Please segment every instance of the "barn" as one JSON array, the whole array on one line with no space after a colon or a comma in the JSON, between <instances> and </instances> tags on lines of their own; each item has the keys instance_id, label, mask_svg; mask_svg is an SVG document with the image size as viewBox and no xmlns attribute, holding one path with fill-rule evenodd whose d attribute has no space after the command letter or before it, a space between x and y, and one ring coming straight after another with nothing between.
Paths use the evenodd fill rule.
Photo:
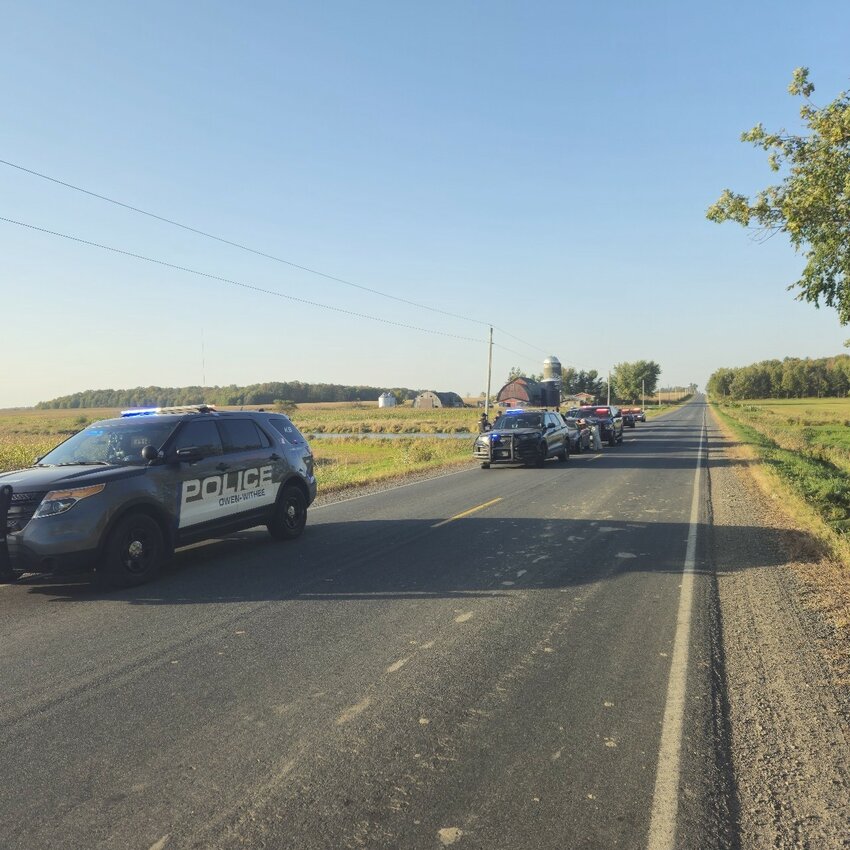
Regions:
<instances>
[{"instance_id":1,"label":"barn","mask_svg":"<svg viewBox=\"0 0 850 850\"><path fill-rule=\"evenodd\" d=\"M551 381L539 382L526 377L519 377L504 385L499 391L496 397L497 403L504 407L557 407L560 402L559 389L558 385Z\"/></svg>"},{"instance_id":2,"label":"barn","mask_svg":"<svg viewBox=\"0 0 850 850\"><path fill-rule=\"evenodd\" d=\"M413 402L413 408L430 409L444 407L456 408L459 407L465 407L463 401L457 393L451 392L423 391L417 395Z\"/></svg>"}]
</instances>

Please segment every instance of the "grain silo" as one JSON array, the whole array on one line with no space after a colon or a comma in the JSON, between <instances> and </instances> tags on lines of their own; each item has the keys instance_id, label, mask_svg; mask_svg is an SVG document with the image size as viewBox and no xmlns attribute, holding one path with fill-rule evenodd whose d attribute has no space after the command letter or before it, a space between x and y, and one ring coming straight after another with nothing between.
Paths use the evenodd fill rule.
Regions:
<instances>
[{"instance_id":1,"label":"grain silo","mask_svg":"<svg viewBox=\"0 0 850 850\"><path fill-rule=\"evenodd\" d=\"M560 361L555 355L551 355L543 361L543 382L545 400L543 405L551 407L559 407L561 399L560 396L562 372L562 367Z\"/></svg>"},{"instance_id":2,"label":"grain silo","mask_svg":"<svg viewBox=\"0 0 850 850\"><path fill-rule=\"evenodd\" d=\"M393 394L388 392L384 392L379 396L378 401L378 407L381 408L392 407L396 406L397 402L396 398Z\"/></svg>"},{"instance_id":3,"label":"grain silo","mask_svg":"<svg viewBox=\"0 0 850 850\"><path fill-rule=\"evenodd\" d=\"M560 382L562 375L562 367L559 360L556 356L552 355L543 360L543 381L550 381L555 380Z\"/></svg>"}]
</instances>

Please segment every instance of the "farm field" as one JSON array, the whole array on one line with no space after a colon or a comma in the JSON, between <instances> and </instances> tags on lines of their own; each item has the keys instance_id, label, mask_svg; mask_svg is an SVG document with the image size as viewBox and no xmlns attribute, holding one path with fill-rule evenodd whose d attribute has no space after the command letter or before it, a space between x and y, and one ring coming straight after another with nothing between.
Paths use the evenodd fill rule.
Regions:
<instances>
[{"instance_id":1,"label":"farm field","mask_svg":"<svg viewBox=\"0 0 850 850\"><path fill-rule=\"evenodd\" d=\"M770 399L739 402L713 402L715 409L741 440L751 445L770 469L825 522L828 529L839 537L843 544L850 527L850 405L850 399Z\"/></svg>"},{"instance_id":2,"label":"farm field","mask_svg":"<svg viewBox=\"0 0 850 850\"><path fill-rule=\"evenodd\" d=\"M385 440L356 437L314 439L311 443L316 460L320 492L327 493L372 482L470 462L472 433L468 439L418 438ZM474 429L478 412L472 409L425 411L406 409L314 409L301 416L301 410L292 411L291 418L307 436L324 433L381 434L428 433L439 434L468 432ZM118 411L110 409L42 410L0 410L0 471L25 467L65 438L91 422L116 415Z\"/></svg>"}]
</instances>

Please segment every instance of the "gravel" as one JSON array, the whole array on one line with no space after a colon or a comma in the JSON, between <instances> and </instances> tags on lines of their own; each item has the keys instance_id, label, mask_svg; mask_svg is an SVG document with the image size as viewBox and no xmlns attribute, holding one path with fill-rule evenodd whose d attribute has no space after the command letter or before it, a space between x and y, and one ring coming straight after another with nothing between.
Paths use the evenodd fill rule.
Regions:
<instances>
[{"instance_id":1,"label":"gravel","mask_svg":"<svg viewBox=\"0 0 850 850\"><path fill-rule=\"evenodd\" d=\"M766 479L751 475L752 459L715 424L710 426L709 476L713 520L711 532L720 603L733 767L737 794L739 839L742 849L795 848L833 850L850 846L850 677L846 676L850 642L841 622L847 622L846 569L828 560L817 540L793 525Z\"/></svg>"}]
</instances>

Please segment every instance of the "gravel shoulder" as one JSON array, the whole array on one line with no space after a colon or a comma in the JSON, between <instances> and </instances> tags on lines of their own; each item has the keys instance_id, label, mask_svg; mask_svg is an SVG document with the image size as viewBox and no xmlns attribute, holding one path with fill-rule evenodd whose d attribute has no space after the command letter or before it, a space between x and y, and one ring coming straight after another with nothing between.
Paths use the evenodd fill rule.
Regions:
<instances>
[{"instance_id":1,"label":"gravel shoulder","mask_svg":"<svg viewBox=\"0 0 850 850\"><path fill-rule=\"evenodd\" d=\"M717 576L733 768L737 796L739 841L743 850L770 848L850 848L850 581L847 568L831 560L815 537L796 526L782 507L781 498L745 446L739 445L712 416L708 420L711 515L710 544Z\"/></svg>"}]
</instances>

